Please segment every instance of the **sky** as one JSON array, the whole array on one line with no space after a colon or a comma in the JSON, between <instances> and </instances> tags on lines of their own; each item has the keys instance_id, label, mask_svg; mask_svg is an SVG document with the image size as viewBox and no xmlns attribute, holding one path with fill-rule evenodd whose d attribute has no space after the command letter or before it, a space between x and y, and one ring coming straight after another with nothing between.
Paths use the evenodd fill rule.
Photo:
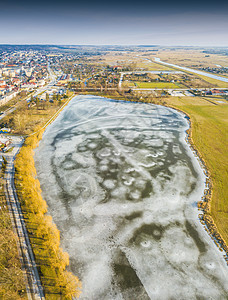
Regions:
<instances>
[{"instance_id":1,"label":"sky","mask_svg":"<svg viewBox=\"0 0 228 300\"><path fill-rule=\"evenodd\" d=\"M71 0L54 1L42 0L38 1L34 0L10 0L0 4L0 44L42 44L77 45L136 45L193 46L228 46L228 1L224 2L220 0L212 2L203 0L181 1L170 1L166 0L160 1L128 1L120 0L112 1L108 0L104 1L81 0L80 2Z\"/></svg>"}]
</instances>

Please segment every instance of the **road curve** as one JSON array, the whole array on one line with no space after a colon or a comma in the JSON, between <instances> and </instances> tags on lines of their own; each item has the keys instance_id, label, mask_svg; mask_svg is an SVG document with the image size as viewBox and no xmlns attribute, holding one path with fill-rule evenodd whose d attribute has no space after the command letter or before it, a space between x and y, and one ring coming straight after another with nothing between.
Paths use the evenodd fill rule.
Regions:
<instances>
[{"instance_id":1,"label":"road curve","mask_svg":"<svg viewBox=\"0 0 228 300\"><path fill-rule=\"evenodd\" d=\"M26 287L27 295L29 300L43 300L45 299L43 290L37 269L34 257L25 223L19 201L17 195L14 183L14 163L15 157L19 151L23 143L23 139L18 137L11 137L15 146L13 150L10 154L6 154L5 156L7 159L7 164L5 174L5 191L7 202L9 209L12 222L15 230L18 236L18 245L20 257L25 277L26 283Z\"/></svg>"}]
</instances>

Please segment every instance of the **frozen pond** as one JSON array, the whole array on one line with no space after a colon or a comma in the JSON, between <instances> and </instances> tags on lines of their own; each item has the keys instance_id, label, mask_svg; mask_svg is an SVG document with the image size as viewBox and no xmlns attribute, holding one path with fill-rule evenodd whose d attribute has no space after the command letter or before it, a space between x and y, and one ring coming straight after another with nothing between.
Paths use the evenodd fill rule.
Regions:
<instances>
[{"instance_id":1,"label":"frozen pond","mask_svg":"<svg viewBox=\"0 0 228 300\"><path fill-rule=\"evenodd\" d=\"M197 160L190 151L184 139L188 124L183 115L171 109L155 105L134 103L123 103L93 96L76 96L52 124L47 129L35 154L36 166L44 197L48 203L49 211L61 232L62 247L69 253L71 270L83 281L83 292L79 299L93 300L112 299L142 300L147 299L158 300L227 299L228 289L228 270L222 255L206 233L197 218L197 202L203 194L205 178Z\"/></svg>"}]
</instances>

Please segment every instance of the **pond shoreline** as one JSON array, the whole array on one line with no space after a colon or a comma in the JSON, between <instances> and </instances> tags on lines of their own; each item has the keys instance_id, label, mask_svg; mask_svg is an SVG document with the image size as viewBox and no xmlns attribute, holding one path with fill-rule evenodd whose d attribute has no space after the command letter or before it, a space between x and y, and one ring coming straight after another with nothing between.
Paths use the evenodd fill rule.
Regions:
<instances>
[{"instance_id":1,"label":"pond shoreline","mask_svg":"<svg viewBox=\"0 0 228 300\"><path fill-rule=\"evenodd\" d=\"M208 168L205 160L202 156L196 145L194 144L192 136L192 119L188 113L172 105L170 105L166 102L165 104L153 103L160 106L168 107L175 110L184 115L188 122L189 128L185 131L186 137L185 135L185 140L194 156L196 157L205 176L205 185L204 194L198 202L197 200L197 204L199 212L198 217L205 230L213 241L220 251L224 252L224 258L228 266L228 247L225 241L220 234L213 219L210 214L210 204L213 191L213 185L210 172ZM143 99L139 100L139 99L132 100L134 101L129 101L129 99L123 97L119 98L112 95L102 95L104 96L99 95L101 98L108 99L119 102L148 103L143 101ZM74 96L71 100L80 95L79 94ZM65 108L70 101L63 107ZM60 112L55 116L57 117Z\"/></svg>"},{"instance_id":2,"label":"pond shoreline","mask_svg":"<svg viewBox=\"0 0 228 300\"><path fill-rule=\"evenodd\" d=\"M168 107L173 109L179 112L185 116L188 121L189 127L186 131L186 135L185 139L190 148L190 149L193 154L197 159L204 174L206 178L205 185L204 194L201 198L197 203L198 209L201 213L199 213L198 217L205 230L218 248L223 254L225 260L228 266L228 246L223 238L219 232L213 219L210 213L210 209L211 209L210 205L213 191L213 183L211 177L210 171L207 166L207 164L205 160L202 156L196 145L194 144L192 136L192 119L188 113L172 105L169 105L167 102L162 104L156 103L154 104L158 105ZM130 102L129 99L119 99L113 95L104 95L99 97L108 98L122 102L147 103L142 100L136 99Z\"/></svg>"},{"instance_id":3,"label":"pond shoreline","mask_svg":"<svg viewBox=\"0 0 228 300\"><path fill-rule=\"evenodd\" d=\"M186 132L186 140L193 154L197 159L204 174L206 178L205 185L204 194L198 202L198 209L201 213L199 215L199 219L204 228L220 251L222 251L225 260L228 266L228 247L225 241L217 229L216 225L210 213L210 202L212 201L213 185L210 172L208 168L205 160L202 156L200 152L197 148L193 141L192 134L192 120L189 114L182 110L171 105L164 105L174 109L178 111L186 116L189 124L189 128Z\"/></svg>"},{"instance_id":4,"label":"pond shoreline","mask_svg":"<svg viewBox=\"0 0 228 300\"><path fill-rule=\"evenodd\" d=\"M213 252L212 257L208 256L207 259L213 263L213 257L218 262L218 266L220 265L222 271L225 266L226 268L225 262L221 254L222 253L218 254L218 249L214 243L211 243L211 237L207 234L205 225L202 227L202 219L199 223L199 212L197 209L197 204L201 198L206 189L212 187L208 183L207 178L208 174L204 167L203 163L200 163L198 153L193 151L195 149L191 147L190 141L191 135L191 123L188 115L181 110L169 106L170 110L171 114L176 114L177 119L179 119L178 115L181 115L181 119L184 120L184 126L180 133L180 140L188 154L188 158L189 157L197 175L199 180L197 180L197 187L191 195L189 199L186 203L187 204L186 208L184 212L184 217L186 218L186 222L190 221L194 222L193 235L194 233L194 227L198 232L200 237L206 244L210 244L210 248ZM78 107L77 104L77 98L74 102L66 112L66 116L64 114L60 117L60 121L55 125L49 129L45 136L47 139L41 147L40 155L43 157L43 153L47 153L47 157L51 155L51 148L45 150L44 145L53 145L52 137L55 139L55 135L49 133L56 132L58 135L58 139L62 146L64 139L64 127L61 122L64 120L68 124L66 128L72 128L78 124L82 124L77 120L81 121L78 118L74 119L74 114L79 117L80 107L75 110L74 111L74 107ZM81 253L81 249L77 250L76 251L77 247L73 248L69 245L68 233L71 232L65 229L67 228L61 228L65 219L61 214L60 219L56 218L55 222L60 227L61 232L63 236L62 244L68 253L68 248L72 256L72 267L74 267L74 272L77 272L78 265L74 263L75 254L77 258L77 253ZM44 187L44 194L47 199L48 204L48 197L50 202L50 209L49 213L57 218L59 212L61 212L64 208L60 201L57 205L50 199L55 199L55 193L49 193ZM103 99L110 98L106 100L112 102L121 102L123 103L127 101L123 99L119 100L114 97L103 97L99 96L101 104ZM42 170L44 166L49 166L48 160L44 160L41 164L38 164L38 174L46 174ZM83 109L87 108L86 99L88 98L79 97L79 104L82 100L86 101L82 105ZM67 131L67 137L69 142L70 136L70 131ZM44 180L45 177L41 178L41 185L45 183ZM97 97L93 97L91 102L95 101ZM143 110L146 111L143 106L141 110L139 105L139 111ZM143 101L137 101L138 103L143 104ZM65 118L67 117L70 111L70 118ZM87 289L83 282L83 284L86 292ZM53 148L58 149L57 144ZM156 109L162 110L162 108L158 109L159 104ZM50 175L50 170L46 172ZM51 180L53 186L54 182L55 181ZM92 103L92 107L96 104ZM136 108L132 110L138 111ZM119 107L120 104L115 104ZM69 149L70 145L69 146L65 149ZM83 123L84 125L85 120L84 118ZM75 237L79 235L76 233ZM75 217L78 215L76 213ZM76 252L71 252L73 250ZM205 176L206 178L204 182ZM190 235L192 237L191 232ZM82 279L83 277L81 273ZM42 152L47 151L49 152Z\"/></svg>"},{"instance_id":5,"label":"pond shoreline","mask_svg":"<svg viewBox=\"0 0 228 300\"><path fill-rule=\"evenodd\" d=\"M38 147L39 143L42 139L43 133L48 126L60 113L68 104L73 98L69 98L67 102L50 118L44 126L38 128L31 134L26 137L25 142L16 158L15 167L15 185L22 209L23 216L26 222L26 228L28 229L30 241L41 280L42 287L43 287L46 299L53 299L51 295L63 295L67 299L78 298L81 292L81 281L69 271L69 261L68 254L62 250L60 243L60 233L57 228L51 217L48 213L48 209L46 201L42 196L42 191L40 187L40 183L36 175L36 171L34 157L34 150ZM37 243L37 238L41 242Z\"/></svg>"}]
</instances>

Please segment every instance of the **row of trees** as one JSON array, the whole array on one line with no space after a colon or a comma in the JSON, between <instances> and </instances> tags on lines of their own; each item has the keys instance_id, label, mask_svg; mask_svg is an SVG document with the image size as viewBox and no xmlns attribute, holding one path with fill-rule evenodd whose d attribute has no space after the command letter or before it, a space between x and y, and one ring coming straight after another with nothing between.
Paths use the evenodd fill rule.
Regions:
<instances>
[{"instance_id":1,"label":"row of trees","mask_svg":"<svg viewBox=\"0 0 228 300\"><path fill-rule=\"evenodd\" d=\"M44 289L46 299L69 299L79 296L81 291L81 283L78 278L65 269L69 264L69 258L67 253L60 248L60 233L53 221L51 216L47 215L47 205L44 199L42 198L40 184L36 176L36 171L33 156L33 150L37 145L42 136L43 129L37 128L34 135L27 138L25 143L17 157L15 166L16 176L16 185L21 203L30 237L31 242Z\"/></svg>"}]
</instances>

